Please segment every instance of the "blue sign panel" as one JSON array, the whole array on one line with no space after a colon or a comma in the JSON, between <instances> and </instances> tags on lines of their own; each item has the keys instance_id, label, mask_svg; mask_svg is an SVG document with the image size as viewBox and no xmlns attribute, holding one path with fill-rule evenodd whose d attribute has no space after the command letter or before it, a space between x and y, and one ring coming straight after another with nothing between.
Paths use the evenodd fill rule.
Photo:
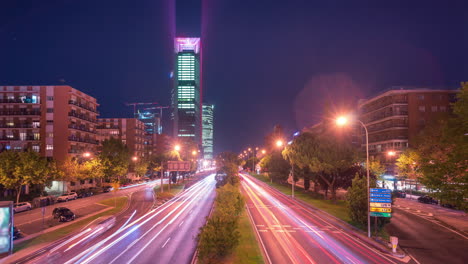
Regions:
<instances>
[{"instance_id":1,"label":"blue sign panel","mask_svg":"<svg viewBox=\"0 0 468 264\"><path fill-rule=\"evenodd\" d=\"M370 193L370 197L381 198L391 198L391 194L383 193Z\"/></svg>"},{"instance_id":2,"label":"blue sign panel","mask_svg":"<svg viewBox=\"0 0 468 264\"><path fill-rule=\"evenodd\" d=\"M371 196L370 201L370 202L383 203L391 203L392 201L391 199L387 198L372 198Z\"/></svg>"},{"instance_id":3,"label":"blue sign panel","mask_svg":"<svg viewBox=\"0 0 468 264\"><path fill-rule=\"evenodd\" d=\"M390 189L374 188L370 188L370 192L373 193L391 193L391 190Z\"/></svg>"}]
</instances>

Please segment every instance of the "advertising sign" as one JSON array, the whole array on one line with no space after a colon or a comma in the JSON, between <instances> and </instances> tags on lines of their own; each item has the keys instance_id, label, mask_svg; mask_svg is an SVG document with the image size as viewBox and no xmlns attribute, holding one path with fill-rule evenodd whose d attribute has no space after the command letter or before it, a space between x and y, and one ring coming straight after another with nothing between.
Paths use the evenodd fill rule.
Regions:
<instances>
[{"instance_id":1,"label":"advertising sign","mask_svg":"<svg viewBox=\"0 0 468 264\"><path fill-rule=\"evenodd\" d=\"M191 165L189 161L168 161L168 171L190 171Z\"/></svg>"},{"instance_id":2,"label":"advertising sign","mask_svg":"<svg viewBox=\"0 0 468 264\"><path fill-rule=\"evenodd\" d=\"M0 202L0 255L11 254L13 247L13 202L9 201Z\"/></svg>"},{"instance_id":3,"label":"advertising sign","mask_svg":"<svg viewBox=\"0 0 468 264\"><path fill-rule=\"evenodd\" d=\"M391 208L379 208L371 207L370 210L372 212L382 212L391 213Z\"/></svg>"}]
</instances>

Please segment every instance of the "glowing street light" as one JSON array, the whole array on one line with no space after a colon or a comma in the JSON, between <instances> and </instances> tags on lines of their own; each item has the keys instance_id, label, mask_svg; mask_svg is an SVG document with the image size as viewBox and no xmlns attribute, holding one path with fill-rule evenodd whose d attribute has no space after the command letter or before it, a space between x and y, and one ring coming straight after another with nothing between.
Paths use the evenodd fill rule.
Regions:
<instances>
[{"instance_id":1,"label":"glowing street light","mask_svg":"<svg viewBox=\"0 0 468 264\"><path fill-rule=\"evenodd\" d=\"M387 154L389 156L395 156L396 154L396 152L394 151L388 151Z\"/></svg>"},{"instance_id":2,"label":"glowing street light","mask_svg":"<svg viewBox=\"0 0 468 264\"><path fill-rule=\"evenodd\" d=\"M277 148L278 147L282 147L284 143L282 140L277 140L276 143Z\"/></svg>"},{"instance_id":3,"label":"glowing street light","mask_svg":"<svg viewBox=\"0 0 468 264\"><path fill-rule=\"evenodd\" d=\"M138 159L138 157L137 156L133 156L132 159L132 161L136 162Z\"/></svg>"},{"instance_id":4,"label":"glowing street light","mask_svg":"<svg viewBox=\"0 0 468 264\"><path fill-rule=\"evenodd\" d=\"M367 208L368 206L367 215L368 233L368 237L371 237L370 224L370 181L369 160L369 142L368 131L366 125L361 121L357 119L356 120L357 122L361 124L365 131L366 139L366 164L367 184ZM339 126L343 126L347 124L348 122L348 118L344 116L341 116L336 118L336 124Z\"/></svg>"},{"instance_id":5,"label":"glowing street light","mask_svg":"<svg viewBox=\"0 0 468 264\"><path fill-rule=\"evenodd\" d=\"M175 145L174 148L175 151L180 151L181 149L180 145Z\"/></svg>"},{"instance_id":6,"label":"glowing street light","mask_svg":"<svg viewBox=\"0 0 468 264\"><path fill-rule=\"evenodd\" d=\"M261 152L263 154L267 153L265 152L267 151L263 149Z\"/></svg>"},{"instance_id":7,"label":"glowing street light","mask_svg":"<svg viewBox=\"0 0 468 264\"><path fill-rule=\"evenodd\" d=\"M81 155L85 158L87 158L91 157L91 153L89 152L85 152Z\"/></svg>"},{"instance_id":8,"label":"glowing street light","mask_svg":"<svg viewBox=\"0 0 468 264\"><path fill-rule=\"evenodd\" d=\"M193 156L197 155L197 151L195 150L193 150L192 153Z\"/></svg>"}]
</instances>

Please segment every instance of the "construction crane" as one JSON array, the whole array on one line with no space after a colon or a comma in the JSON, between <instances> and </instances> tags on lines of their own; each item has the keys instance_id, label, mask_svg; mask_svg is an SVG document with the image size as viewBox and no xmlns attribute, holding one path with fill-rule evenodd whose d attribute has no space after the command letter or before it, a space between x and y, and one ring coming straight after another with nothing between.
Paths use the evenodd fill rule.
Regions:
<instances>
[{"instance_id":1,"label":"construction crane","mask_svg":"<svg viewBox=\"0 0 468 264\"><path fill-rule=\"evenodd\" d=\"M155 102L145 103L138 102L140 103L125 103L126 106L133 106L134 111L133 114L134 112L134 117L136 116L137 112L136 110L137 106L146 105L155 105L159 103Z\"/></svg>"}]
</instances>

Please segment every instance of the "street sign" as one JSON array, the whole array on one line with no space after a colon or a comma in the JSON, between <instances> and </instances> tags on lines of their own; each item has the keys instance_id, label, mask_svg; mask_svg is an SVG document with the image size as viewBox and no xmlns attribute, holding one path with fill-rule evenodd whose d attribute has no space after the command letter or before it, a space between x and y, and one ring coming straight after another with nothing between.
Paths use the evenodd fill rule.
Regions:
<instances>
[{"instance_id":1,"label":"street sign","mask_svg":"<svg viewBox=\"0 0 468 264\"><path fill-rule=\"evenodd\" d=\"M380 212L387 213L391 213L391 208L379 208L371 207L370 210L372 212Z\"/></svg>"},{"instance_id":2,"label":"street sign","mask_svg":"<svg viewBox=\"0 0 468 264\"><path fill-rule=\"evenodd\" d=\"M389 193L370 193L370 197L379 198L391 198L391 194Z\"/></svg>"},{"instance_id":3,"label":"street sign","mask_svg":"<svg viewBox=\"0 0 468 264\"><path fill-rule=\"evenodd\" d=\"M371 196L370 200L371 204L372 202L379 203L391 203L392 201L391 199L387 198L372 198Z\"/></svg>"},{"instance_id":4,"label":"street sign","mask_svg":"<svg viewBox=\"0 0 468 264\"><path fill-rule=\"evenodd\" d=\"M371 202L370 205L370 207L387 208L391 208L391 203L381 203Z\"/></svg>"},{"instance_id":5,"label":"street sign","mask_svg":"<svg viewBox=\"0 0 468 264\"><path fill-rule=\"evenodd\" d=\"M370 212L370 216L377 217L391 217L391 213L375 212Z\"/></svg>"},{"instance_id":6,"label":"street sign","mask_svg":"<svg viewBox=\"0 0 468 264\"><path fill-rule=\"evenodd\" d=\"M167 171L190 171L190 165L191 165L189 161L168 161L168 167Z\"/></svg>"},{"instance_id":7,"label":"street sign","mask_svg":"<svg viewBox=\"0 0 468 264\"><path fill-rule=\"evenodd\" d=\"M391 190L390 189L374 188L370 188L370 192L373 193L391 193Z\"/></svg>"}]
</instances>

